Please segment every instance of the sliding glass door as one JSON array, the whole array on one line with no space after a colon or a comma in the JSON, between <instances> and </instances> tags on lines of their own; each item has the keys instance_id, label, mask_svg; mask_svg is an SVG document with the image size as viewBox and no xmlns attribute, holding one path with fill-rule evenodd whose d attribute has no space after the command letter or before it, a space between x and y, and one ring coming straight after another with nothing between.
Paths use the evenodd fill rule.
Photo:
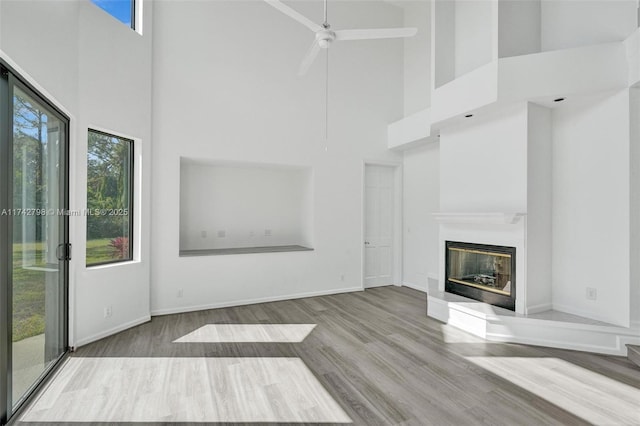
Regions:
<instances>
[{"instance_id":1,"label":"sliding glass door","mask_svg":"<svg viewBox=\"0 0 640 426\"><path fill-rule=\"evenodd\" d=\"M0 283L3 296L0 300L3 318L0 327L6 327L2 332L2 395L5 402L3 409L5 419L11 416L38 385L67 349L67 290L70 249L68 242L68 181L67 176L68 120L36 92L32 90L6 68L1 79L0 101L3 105L0 114L0 246Z\"/></svg>"}]
</instances>

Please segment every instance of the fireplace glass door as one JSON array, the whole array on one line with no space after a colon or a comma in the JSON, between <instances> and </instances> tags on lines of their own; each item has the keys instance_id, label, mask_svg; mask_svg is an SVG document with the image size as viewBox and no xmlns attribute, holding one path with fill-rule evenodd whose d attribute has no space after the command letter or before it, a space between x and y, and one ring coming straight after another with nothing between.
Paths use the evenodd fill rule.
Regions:
<instances>
[{"instance_id":1,"label":"fireplace glass door","mask_svg":"<svg viewBox=\"0 0 640 426\"><path fill-rule=\"evenodd\" d=\"M515 248L455 242L448 241L446 257L446 287L447 291L514 310L515 294L514 280L515 276Z\"/></svg>"}]
</instances>

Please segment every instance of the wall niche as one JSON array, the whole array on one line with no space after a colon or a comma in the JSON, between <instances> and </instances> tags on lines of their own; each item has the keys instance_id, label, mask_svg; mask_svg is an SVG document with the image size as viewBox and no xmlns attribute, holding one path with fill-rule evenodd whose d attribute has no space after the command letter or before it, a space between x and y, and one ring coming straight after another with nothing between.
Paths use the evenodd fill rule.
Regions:
<instances>
[{"instance_id":1,"label":"wall niche","mask_svg":"<svg viewBox=\"0 0 640 426\"><path fill-rule=\"evenodd\" d=\"M312 209L312 171L310 167L194 159L182 157L180 162L180 256L216 255L313 250L312 237L313 232Z\"/></svg>"}]
</instances>

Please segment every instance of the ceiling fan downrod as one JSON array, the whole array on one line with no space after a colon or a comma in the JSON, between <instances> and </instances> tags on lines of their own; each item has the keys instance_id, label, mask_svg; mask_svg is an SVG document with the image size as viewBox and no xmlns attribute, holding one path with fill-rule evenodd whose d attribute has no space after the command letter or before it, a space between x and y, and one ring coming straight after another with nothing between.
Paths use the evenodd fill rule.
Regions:
<instances>
[{"instance_id":1,"label":"ceiling fan downrod","mask_svg":"<svg viewBox=\"0 0 640 426\"><path fill-rule=\"evenodd\" d=\"M324 20L323 27L328 29L330 26L328 23L328 9L327 0L324 0Z\"/></svg>"}]
</instances>

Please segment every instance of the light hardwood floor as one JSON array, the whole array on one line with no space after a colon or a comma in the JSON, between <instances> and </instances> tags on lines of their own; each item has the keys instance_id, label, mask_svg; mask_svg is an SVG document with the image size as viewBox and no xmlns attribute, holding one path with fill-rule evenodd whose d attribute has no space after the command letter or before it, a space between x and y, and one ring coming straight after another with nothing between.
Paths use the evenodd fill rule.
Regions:
<instances>
[{"instance_id":1,"label":"light hardwood floor","mask_svg":"<svg viewBox=\"0 0 640 426\"><path fill-rule=\"evenodd\" d=\"M615 424L640 425L640 369L625 358L510 344L489 343L425 316L426 295L404 287L383 287L360 292L156 317L152 321L79 349L19 421L21 425L84 424L181 424L270 422L280 424L350 422L360 425L548 425Z\"/></svg>"}]
</instances>

